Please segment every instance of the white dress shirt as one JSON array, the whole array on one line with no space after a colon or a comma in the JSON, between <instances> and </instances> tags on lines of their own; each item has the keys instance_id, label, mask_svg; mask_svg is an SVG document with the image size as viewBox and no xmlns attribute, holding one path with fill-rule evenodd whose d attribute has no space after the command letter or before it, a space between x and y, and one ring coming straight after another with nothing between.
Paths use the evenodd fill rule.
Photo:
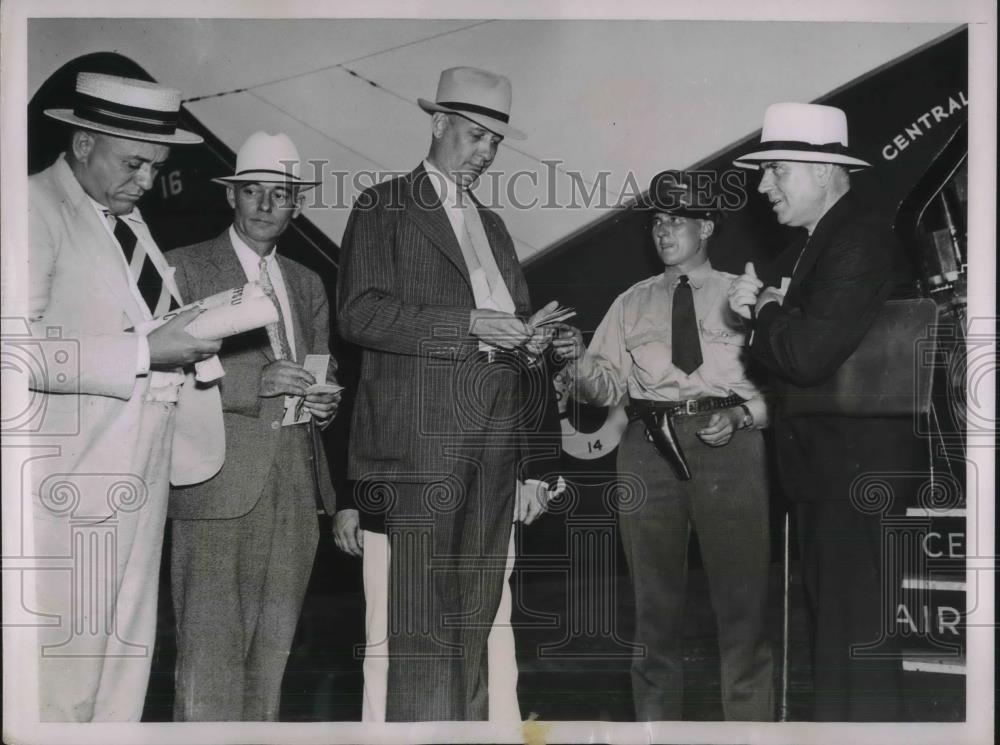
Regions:
<instances>
[{"instance_id":1,"label":"white dress shirt","mask_svg":"<svg viewBox=\"0 0 1000 745\"><path fill-rule=\"evenodd\" d=\"M267 272L273 286L283 317L285 332L292 354L293 360L297 359L295 340L289 297L277 259L275 245L265 257ZM229 235L237 257L249 281L255 282L259 280L260 270L260 256L244 242L232 226L229 230Z\"/></svg>"},{"instance_id":2,"label":"white dress shirt","mask_svg":"<svg viewBox=\"0 0 1000 745\"><path fill-rule=\"evenodd\" d=\"M130 213L122 215L113 215L106 207L87 195L89 201L99 217L102 224L115 244L120 245L114 234L115 217L122 219L133 232L178 305L182 304L172 279L173 271L152 237L139 209L135 206ZM136 372L137 376L150 375L150 389L170 389L178 387L183 383L183 374L174 372L150 371L150 352L147 337L140 333ZM153 316L140 292L123 253L119 251L121 265L129 279L129 289L146 320L151 320ZM173 400L168 396L165 400Z\"/></svg>"}]
</instances>

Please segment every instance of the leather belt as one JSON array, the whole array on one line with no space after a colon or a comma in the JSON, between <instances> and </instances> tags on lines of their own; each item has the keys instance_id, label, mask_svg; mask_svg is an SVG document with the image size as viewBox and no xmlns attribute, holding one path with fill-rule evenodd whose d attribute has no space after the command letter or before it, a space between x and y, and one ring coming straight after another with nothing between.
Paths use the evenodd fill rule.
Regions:
<instances>
[{"instance_id":1,"label":"leather belt","mask_svg":"<svg viewBox=\"0 0 1000 745\"><path fill-rule=\"evenodd\" d=\"M738 395L734 394L726 397L706 397L675 402L669 401L656 401L632 398L626 408L626 412L631 420L639 419L643 413L651 412L662 413L669 417L689 416L716 410L735 407L745 402L745 399Z\"/></svg>"},{"instance_id":2,"label":"leather belt","mask_svg":"<svg viewBox=\"0 0 1000 745\"><path fill-rule=\"evenodd\" d=\"M488 350L479 350L471 354L467 359L473 362L485 364L505 364L510 366L525 367L529 367L537 365L541 360L532 356L519 349L512 350L508 350L496 348L492 348Z\"/></svg>"}]
</instances>

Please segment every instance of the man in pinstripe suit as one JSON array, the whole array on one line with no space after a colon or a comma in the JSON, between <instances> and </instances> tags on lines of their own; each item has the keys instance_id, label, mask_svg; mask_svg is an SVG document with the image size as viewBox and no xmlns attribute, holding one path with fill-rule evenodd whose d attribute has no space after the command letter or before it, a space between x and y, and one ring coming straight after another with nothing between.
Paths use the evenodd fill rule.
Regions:
<instances>
[{"instance_id":1,"label":"man in pinstripe suit","mask_svg":"<svg viewBox=\"0 0 1000 745\"><path fill-rule=\"evenodd\" d=\"M419 105L433 117L430 155L410 174L372 187L359 197L345 231L338 291L338 324L343 337L363 348L361 378L353 415L348 477L357 481L362 534L351 521L358 513L345 510L338 525L338 545L357 553L360 536L385 531L389 554L388 679L384 714L386 721L494 720L488 687L487 639L498 610L512 546L512 520L530 521L545 509L546 484L527 478L538 450L536 439L547 403L542 368L530 362L545 349L545 337L531 328L529 295L510 236L498 215L476 203L469 190L492 162L502 137L524 137L508 123L511 92L508 78L472 68L455 68L442 72L435 103L420 98ZM515 699L510 712L506 718L518 716Z\"/></svg>"}]
</instances>

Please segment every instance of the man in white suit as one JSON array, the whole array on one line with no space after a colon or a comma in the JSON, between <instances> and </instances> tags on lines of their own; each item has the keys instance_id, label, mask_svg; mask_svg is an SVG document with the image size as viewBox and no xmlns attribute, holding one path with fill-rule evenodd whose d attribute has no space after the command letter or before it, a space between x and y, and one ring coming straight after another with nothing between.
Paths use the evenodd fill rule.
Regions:
<instances>
[{"instance_id":1,"label":"man in white suit","mask_svg":"<svg viewBox=\"0 0 1000 745\"><path fill-rule=\"evenodd\" d=\"M215 354L220 343L195 339L184 330L197 313L184 313L148 334L137 331L147 321L183 303L172 277L135 204L153 183L173 144L196 144L202 138L177 128L181 93L148 82L92 73L79 73L74 109L49 109L45 114L74 126L69 147L51 167L29 179L29 317L35 337L63 343L37 345L44 357L30 383L42 405L43 419L34 444L50 455L34 460L30 480L35 555L73 569L36 572L37 611L53 623L38 629L39 717L41 721L136 721L141 717L155 635L158 572L169 482L188 483L207 479L220 469L225 447L217 388L195 387L180 368ZM181 432L195 436L196 441L173 442Z\"/></svg>"}]
</instances>

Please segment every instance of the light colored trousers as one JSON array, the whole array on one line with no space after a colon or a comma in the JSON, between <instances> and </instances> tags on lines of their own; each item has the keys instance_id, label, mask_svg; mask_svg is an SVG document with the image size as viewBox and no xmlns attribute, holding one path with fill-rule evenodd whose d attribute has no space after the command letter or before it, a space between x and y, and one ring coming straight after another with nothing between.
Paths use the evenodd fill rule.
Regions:
<instances>
[{"instance_id":1,"label":"light colored trousers","mask_svg":"<svg viewBox=\"0 0 1000 745\"><path fill-rule=\"evenodd\" d=\"M363 667L363 699L362 722L385 723L387 681L389 664L388 649L388 588L389 544L385 534L363 530L363 584L366 603L366 652ZM519 723L521 719L517 696L517 683L518 675L514 636L511 624L512 596L509 583L515 562L515 535L512 529L508 549L507 562L500 603L488 639L488 694L489 722Z\"/></svg>"}]
</instances>

